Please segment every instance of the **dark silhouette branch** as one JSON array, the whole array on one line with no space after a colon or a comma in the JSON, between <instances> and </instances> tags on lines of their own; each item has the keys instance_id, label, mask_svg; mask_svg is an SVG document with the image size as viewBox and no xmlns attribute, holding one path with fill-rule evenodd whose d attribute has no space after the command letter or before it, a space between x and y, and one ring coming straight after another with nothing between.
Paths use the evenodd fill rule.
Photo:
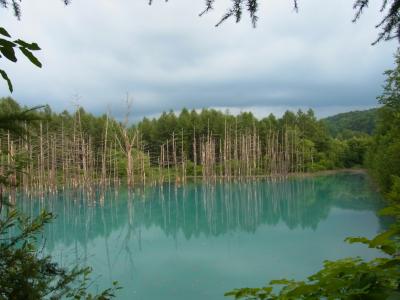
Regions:
<instances>
[{"instance_id":1,"label":"dark silhouette branch","mask_svg":"<svg viewBox=\"0 0 400 300\"><path fill-rule=\"evenodd\" d=\"M374 45L381 41L387 41L396 38L400 39L400 0L382 0L382 5L380 9L381 14L387 12L379 23L375 27L381 30L376 40L372 44ZM254 28L256 26L258 18L256 14L258 11L258 5L261 0L232 0L232 5L216 24L217 27L230 18L234 16L236 23L241 20L243 10L245 6ZM358 21L364 11L368 6L371 0L356 0L353 5L353 8L356 12L352 21L354 22ZM201 16L213 9L215 0L206 0L205 6L205 10L198 15ZM299 7L298 0L292 0L294 11L298 13Z\"/></svg>"}]
</instances>

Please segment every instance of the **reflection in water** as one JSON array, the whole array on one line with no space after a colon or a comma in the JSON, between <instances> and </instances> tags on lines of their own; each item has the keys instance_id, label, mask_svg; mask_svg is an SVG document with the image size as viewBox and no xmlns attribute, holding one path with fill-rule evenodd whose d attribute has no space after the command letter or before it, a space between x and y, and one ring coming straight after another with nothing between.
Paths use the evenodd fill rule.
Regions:
<instances>
[{"instance_id":1,"label":"reflection in water","mask_svg":"<svg viewBox=\"0 0 400 300\"><path fill-rule=\"evenodd\" d=\"M223 293L236 287L249 286L259 286L272 279L284 277L301 279L319 269L323 260L359 255L365 258L375 257L376 253L362 246L348 245L342 242L346 236L355 235L370 237L375 235L380 225L375 213L380 204L379 197L372 190L366 177L362 175L340 174L332 176L299 178L275 182L256 181L245 183L224 183L212 185L190 184L185 186L167 185L129 192L122 189L91 198L75 192L67 192L45 199L25 199L21 195L16 203L27 213L34 215L44 208L55 213L58 218L45 228L46 250L63 265L80 262L92 266L97 279L92 288L103 289L110 286L112 280L118 280L123 287L118 295L118 299L174 300L179 299L224 299Z\"/></svg>"},{"instance_id":2,"label":"reflection in water","mask_svg":"<svg viewBox=\"0 0 400 300\"><path fill-rule=\"evenodd\" d=\"M55 212L57 216L55 224L46 227L47 248L52 249L58 241L68 245L78 242L86 248L88 242L100 236L107 237L115 230L127 227L125 242L134 237L138 240L139 249L141 246L141 229L155 226L162 229L165 235L174 238L181 232L186 239L196 238L201 234L208 236L217 236L236 231L254 233L261 224L275 225L282 221L291 229L300 228L316 229L320 221L326 219L332 207L356 210L365 210L376 211L380 204L367 186L369 184L364 175L341 175L314 177L302 179L294 179L275 182L256 181L244 183L223 183L214 185L198 184L189 184L185 186L165 185L144 190L137 190L131 193L126 190L108 191L103 202L100 194L94 199L86 199L83 194L67 193L41 200L33 200L19 201L25 213L35 214L42 209Z\"/></svg>"}]
</instances>

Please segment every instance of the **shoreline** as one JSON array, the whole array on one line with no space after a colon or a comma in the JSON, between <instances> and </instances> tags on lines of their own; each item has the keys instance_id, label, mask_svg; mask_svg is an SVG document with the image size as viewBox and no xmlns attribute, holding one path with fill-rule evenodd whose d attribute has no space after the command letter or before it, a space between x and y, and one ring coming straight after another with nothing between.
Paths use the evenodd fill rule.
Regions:
<instances>
[{"instance_id":1,"label":"shoreline","mask_svg":"<svg viewBox=\"0 0 400 300\"><path fill-rule=\"evenodd\" d=\"M341 173L360 174L368 174L368 170L367 169L359 168L355 169L349 168L342 168L344 169L324 170L314 172L296 173L294 173L288 174L288 178L295 177L311 177L318 176L331 175Z\"/></svg>"},{"instance_id":2,"label":"shoreline","mask_svg":"<svg viewBox=\"0 0 400 300\"><path fill-rule=\"evenodd\" d=\"M368 175L367 169L357 168L358 169L345 168L343 169L327 170L323 170L314 172L296 173L290 173L286 175L270 176L272 175L260 175L244 177L233 177L227 178L223 176L217 176L211 180L207 181L202 179L201 177L189 176L186 177L186 182L183 182L172 179L161 182L158 181L148 182L145 185L141 184L137 184L131 188L133 189L146 187L147 186L149 187L162 184L175 184L181 186L187 184L206 182L210 183L211 182L224 182L222 181L231 182L251 181L264 180L286 180L296 178L309 178L321 176L326 176L343 173L354 174L363 174ZM57 193L65 188L61 184L56 190L48 191L41 191L29 190L27 194L46 193ZM115 186L109 185L105 188L117 188L127 188L126 184L125 184L123 179L121 177L120 183ZM81 190L87 188L89 186L79 186L72 189ZM93 188L101 188L101 184L96 183L90 187ZM16 187L16 191L21 189L21 187ZM372 185L374 182L370 177ZM25 193L27 192L22 190L23 192Z\"/></svg>"}]
</instances>

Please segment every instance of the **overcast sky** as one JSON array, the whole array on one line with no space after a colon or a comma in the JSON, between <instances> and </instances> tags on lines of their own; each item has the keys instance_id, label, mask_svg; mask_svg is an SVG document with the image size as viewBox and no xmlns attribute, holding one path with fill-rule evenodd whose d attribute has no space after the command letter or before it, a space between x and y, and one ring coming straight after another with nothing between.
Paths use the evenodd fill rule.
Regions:
<instances>
[{"instance_id":1,"label":"overcast sky","mask_svg":"<svg viewBox=\"0 0 400 300\"><path fill-rule=\"evenodd\" d=\"M154 0L150 7L147 0L96 0L74 1L66 8L61 0L22 0L22 18L19 22L10 11L0 9L1 23L13 36L38 43L43 50L36 54L44 64L42 69L36 68L21 56L17 64L1 61L1 67L7 71L13 82L15 90L12 96L25 105L50 104L57 112L65 109L72 110L77 102L89 111L99 115L109 109L117 117L123 116L127 92L132 97L135 117L153 116L164 110L178 110L184 107L198 109L208 107L227 109L234 113L249 109L260 117L272 112L280 115L285 109L313 108L320 117L346 111L376 106L376 96L380 94L383 81L383 71L393 66L393 55L398 42L386 42L371 46L378 32L373 26L380 21L379 7L381 1L373 1L359 22L353 23L352 0L314 0L300 1L300 12L295 14L291 0L260 0L258 28L253 29L247 16L237 25L232 18L216 29L215 25L232 1L217 0L215 9L206 15L197 17L204 8L204 0ZM9 96L5 82L0 81L0 96Z\"/></svg>"}]
</instances>

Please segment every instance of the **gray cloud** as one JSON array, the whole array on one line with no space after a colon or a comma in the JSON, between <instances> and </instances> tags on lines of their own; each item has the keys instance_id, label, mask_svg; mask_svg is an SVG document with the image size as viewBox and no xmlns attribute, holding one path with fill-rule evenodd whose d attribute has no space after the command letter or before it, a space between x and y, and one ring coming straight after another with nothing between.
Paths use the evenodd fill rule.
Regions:
<instances>
[{"instance_id":1,"label":"gray cloud","mask_svg":"<svg viewBox=\"0 0 400 300\"><path fill-rule=\"evenodd\" d=\"M62 6L62 1L44 0L41 6L24 0L22 21L15 20L9 11L1 10L0 16L5 27L13 34L24 39L37 41L43 49L39 55L44 67L40 71L22 59L18 64L4 63L4 67L13 79L16 91L13 96L23 103L29 105L48 103L57 110L72 109L75 95L79 95L79 103L93 113L99 114L109 109L117 116L124 114L124 99L128 92L134 100L135 117L156 114L163 110L179 110L184 106L190 108L216 107L223 109L229 106L233 112L248 109L260 114L270 112L280 113L284 110L312 107L321 115L358 108L366 108L376 105L376 96L380 94L384 71L392 66L396 42L382 43L373 47L369 45L377 35L374 25L379 21L379 6L371 6L357 24L350 23L353 16L352 5L347 0L327 1L312 0L302 3L300 13L293 13L290 1L262 1L259 14L260 20L257 28L253 30L247 16L239 25L230 20L217 28L213 27L231 1L218 0L216 10L198 19L197 14L203 9L204 1L173 0L168 2L156 1L150 8L145 0L139 1L120 0L116 1L99 0L75 1L68 7ZM5 83L0 84L1 95L7 95Z\"/></svg>"}]
</instances>

